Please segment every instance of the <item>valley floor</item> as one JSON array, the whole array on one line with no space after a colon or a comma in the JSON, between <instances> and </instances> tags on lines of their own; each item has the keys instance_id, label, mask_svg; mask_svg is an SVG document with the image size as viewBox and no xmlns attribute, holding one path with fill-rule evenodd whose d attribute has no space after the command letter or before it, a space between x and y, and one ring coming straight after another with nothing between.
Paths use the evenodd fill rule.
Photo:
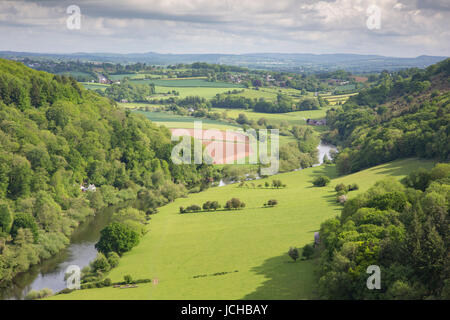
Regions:
<instances>
[{"instance_id":1,"label":"valley floor","mask_svg":"<svg viewBox=\"0 0 450 320\"><path fill-rule=\"evenodd\" d=\"M313 242L314 232L318 231L323 221L339 214L342 207L336 203L334 187L339 183L358 183L360 190L349 193L350 197L365 191L377 181L387 177L399 179L411 171L420 167L431 168L435 162L415 159L405 159L385 164L350 175L337 178L334 166L323 166L277 175L277 179L288 185L286 189L239 188L237 184L215 188L183 198L161 208L159 213L153 216L148 227L149 231L141 240L139 245L123 256L118 267L112 270L108 276L113 282L122 281L124 275L130 275L135 279L158 279L158 283L139 284L138 288L120 289L111 287L98 289L79 290L69 294L55 295L51 299L310 299L317 298L315 270L318 262L314 260L292 262L287 253L289 247L300 247ZM179 207L216 200L223 204L232 197L238 197L246 203L246 208L238 211L222 211L202 213L179 214ZM333 178L328 187L318 188L312 186L312 179L319 174L325 174ZM273 208L264 208L263 204L270 199L277 199L279 204ZM264 180L256 180L255 184L264 184Z\"/></svg>"}]
</instances>

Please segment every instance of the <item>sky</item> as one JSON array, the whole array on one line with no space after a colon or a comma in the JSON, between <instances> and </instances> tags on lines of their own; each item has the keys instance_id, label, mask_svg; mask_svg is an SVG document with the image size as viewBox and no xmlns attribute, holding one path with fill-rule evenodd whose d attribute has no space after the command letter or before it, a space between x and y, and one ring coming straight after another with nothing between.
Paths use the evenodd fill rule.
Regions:
<instances>
[{"instance_id":1,"label":"sky","mask_svg":"<svg viewBox=\"0 0 450 320\"><path fill-rule=\"evenodd\" d=\"M129 53L157 52L162 53L266 53L270 52L285 53L342 53L375 54L402 57L413 57L421 55L450 56L450 0L328 0L324 1L302 0L125 0L118 1L78 0L11 1L0 0L0 50L53 53L94 52ZM71 4L80 9L80 18L78 21L76 11L66 11Z\"/></svg>"}]
</instances>

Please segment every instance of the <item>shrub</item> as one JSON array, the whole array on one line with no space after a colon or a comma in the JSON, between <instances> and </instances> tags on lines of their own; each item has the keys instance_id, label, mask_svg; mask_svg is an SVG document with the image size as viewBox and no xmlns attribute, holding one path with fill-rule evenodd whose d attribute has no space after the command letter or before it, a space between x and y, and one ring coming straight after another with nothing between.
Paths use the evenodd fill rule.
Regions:
<instances>
[{"instance_id":1,"label":"shrub","mask_svg":"<svg viewBox=\"0 0 450 320\"><path fill-rule=\"evenodd\" d=\"M106 287L111 286L112 282L110 278L105 278L103 281L103 285L106 286Z\"/></svg>"},{"instance_id":2,"label":"shrub","mask_svg":"<svg viewBox=\"0 0 450 320\"><path fill-rule=\"evenodd\" d=\"M131 275L125 275L124 278L124 282L127 284L129 284L133 282L132 277Z\"/></svg>"},{"instance_id":3,"label":"shrub","mask_svg":"<svg viewBox=\"0 0 450 320\"><path fill-rule=\"evenodd\" d=\"M330 183L330 179L326 176L321 175L321 176L316 177L313 182L313 185L317 187L323 187L329 184Z\"/></svg>"},{"instance_id":4,"label":"shrub","mask_svg":"<svg viewBox=\"0 0 450 320\"><path fill-rule=\"evenodd\" d=\"M345 184L341 183L335 186L335 191L338 192L338 193L343 191L346 192L348 191L348 187Z\"/></svg>"},{"instance_id":5,"label":"shrub","mask_svg":"<svg viewBox=\"0 0 450 320\"><path fill-rule=\"evenodd\" d=\"M201 211L202 208L200 206L193 204L195 205L188 206L186 209L187 212L196 212Z\"/></svg>"},{"instance_id":6,"label":"shrub","mask_svg":"<svg viewBox=\"0 0 450 320\"><path fill-rule=\"evenodd\" d=\"M108 261L109 264L111 268L115 268L119 263L120 259L119 255L115 252L109 252L107 257Z\"/></svg>"},{"instance_id":7,"label":"shrub","mask_svg":"<svg viewBox=\"0 0 450 320\"><path fill-rule=\"evenodd\" d=\"M237 198L232 198L232 199L227 201L225 207L225 208L229 210L234 209L238 209L246 207L244 202L241 202L241 200Z\"/></svg>"},{"instance_id":8,"label":"shrub","mask_svg":"<svg viewBox=\"0 0 450 320\"><path fill-rule=\"evenodd\" d=\"M303 247L302 255L305 259L309 259L313 256L314 252L314 249L312 245L308 244Z\"/></svg>"},{"instance_id":9,"label":"shrub","mask_svg":"<svg viewBox=\"0 0 450 320\"><path fill-rule=\"evenodd\" d=\"M293 248L291 247L288 252L288 254L295 262L299 257L299 253L297 248Z\"/></svg>"},{"instance_id":10,"label":"shrub","mask_svg":"<svg viewBox=\"0 0 450 320\"><path fill-rule=\"evenodd\" d=\"M109 263L108 260L103 253L99 252L95 260L90 263L92 264L90 264L93 271L98 272L96 271L105 272L110 271L111 267Z\"/></svg>"},{"instance_id":11,"label":"shrub","mask_svg":"<svg viewBox=\"0 0 450 320\"><path fill-rule=\"evenodd\" d=\"M278 201L274 199L270 199L272 200L267 200L269 201L265 204L263 205L268 206L276 206L278 203Z\"/></svg>"},{"instance_id":12,"label":"shrub","mask_svg":"<svg viewBox=\"0 0 450 320\"><path fill-rule=\"evenodd\" d=\"M359 187L356 183L352 183L354 184L348 185L347 189L349 190L347 191L354 191L359 189Z\"/></svg>"},{"instance_id":13,"label":"shrub","mask_svg":"<svg viewBox=\"0 0 450 320\"><path fill-rule=\"evenodd\" d=\"M39 291L33 290L32 290L26 295L25 299L27 300L31 300L40 299L53 295L53 291L52 290L48 288L45 288Z\"/></svg>"}]
</instances>

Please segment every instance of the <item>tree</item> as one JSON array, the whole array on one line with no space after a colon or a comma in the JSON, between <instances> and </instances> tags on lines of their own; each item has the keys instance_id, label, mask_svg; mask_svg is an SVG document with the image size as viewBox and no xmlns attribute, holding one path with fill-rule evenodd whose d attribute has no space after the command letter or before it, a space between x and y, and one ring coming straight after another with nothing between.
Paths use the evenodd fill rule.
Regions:
<instances>
[{"instance_id":1,"label":"tree","mask_svg":"<svg viewBox=\"0 0 450 320\"><path fill-rule=\"evenodd\" d=\"M111 268L115 268L119 263L120 259L119 255L115 252L111 251L112 252L109 252L107 256L108 262L111 267Z\"/></svg>"},{"instance_id":2,"label":"tree","mask_svg":"<svg viewBox=\"0 0 450 320\"><path fill-rule=\"evenodd\" d=\"M335 191L338 192L342 192L342 190L345 194L348 190L348 188L345 184L341 183L335 186Z\"/></svg>"},{"instance_id":3,"label":"tree","mask_svg":"<svg viewBox=\"0 0 450 320\"><path fill-rule=\"evenodd\" d=\"M246 207L244 202L241 202L241 200L237 198L232 198L232 199L227 201L225 207L225 208L229 210L234 209L236 210L242 208Z\"/></svg>"},{"instance_id":4,"label":"tree","mask_svg":"<svg viewBox=\"0 0 450 320\"><path fill-rule=\"evenodd\" d=\"M0 204L0 232L9 233L11 229L13 219L11 210L7 204Z\"/></svg>"},{"instance_id":5,"label":"tree","mask_svg":"<svg viewBox=\"0 0 450 320\"><path fill-rule=\"evenodd\" d=\"M299 257L299 253L297 248L293 248L291 247L288 252L288 254L294 261L295 262Z\"/></svg>"},{"instance_id":6,"label":"tree","mask_svg":"<svg viewBox=\"0 0 450 320\"><path fill-rule=\"evenodd\" d=\"M131 275L125 275L124 277L124 281L126 284L130 284L134 281L133 280Z\"/></svg>"},{"instance_id":7,"label":"tree","mask_svg":"<svg viewBox=\"0 0 450 320\"><path fill-rule=\"evenodd\" d=\"M91 262L91 267L93 271L97 272L101 272L103 273L108 271L112 268L111 267L108 261L108 260L103 253L99 252L95 260Z\"/></svg>"},{"instance_id":8,"label":"tree","mask_svg":"<svg viewBox=\"0 0 450 320\"><path fill-rule=\"evenodd\" d=\"M329 184L330 183L330 179L326 176L321 175L321 176L316 177L313 182L313 185L317 187L323 187Z\"/></svg>"},{"instance_id":9,"label":"tree","mask_svg":"<svg viewBox=\"0 0 450 320\"><path fill-rule=\"evenodd\" d=\"M210 208L214 210L215 211L221 207L221 205L217 202L219 201L213 201L210 206Z\"/></svg>"},{"instance_id":10,"label":"tree","mask_svg":"<svg viewBox=\"0 0 450 320\"><path fill-rule=\"evenodd\" d=\"M112 251L116 252L120 255L130 250L139 243L139 234L134 230L129 227L117 222L113 222L106 227L101 231L101 235L99 240L95 246L97 250L105 254L107 254Z\"/></svg>"},{"instance_id":11,"label":"tree","mask_svg":"<svg viewBox=\"0 0 450 320\"><path fill-rule=\"evenodd\" d=\"M314 252L314 249L312 245L308 244L303 247L302 254L303 257L308 260L309 259L313 256Z\"/></svg>"},{"instance_id":12,"label":"tree","mask_svg":"<svg viewBox=\"0 0 450 320\"><path fill-rule=\"evenodd\" d=\"M19 229L23 228L30 229L32 233L35 242L38 238L38 227L34 218L31 214L23 213L17 213L14 218L10 233L13 238L17 236Z\"/></svg>"}]
</instances>

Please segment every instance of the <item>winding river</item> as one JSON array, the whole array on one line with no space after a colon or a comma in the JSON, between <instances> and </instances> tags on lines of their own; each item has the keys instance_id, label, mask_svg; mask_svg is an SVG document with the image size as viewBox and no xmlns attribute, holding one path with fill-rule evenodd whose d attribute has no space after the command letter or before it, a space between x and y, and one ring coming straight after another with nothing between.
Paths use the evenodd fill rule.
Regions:
<instances>
[{"instance_id":1,"label":"winding river","mask_svg":"<svg viewBox=\"0 0 450 320\"><path fill-rule=\"evenodd\" d=\"M71 265L78 265L81 269L96 257L97 251L94 246L100 237L100 232L109 222L113 213L119 208L113 206L100 210L95 216L91 216L76 229L72 235L70 245L51 258L45 260L39 264L33 266L27 271L16 276L8 287L0 288L0 300L11 299L24 299L27 294L32 290L40 290L45 288L49 288L55 293L65 288L66 284L64 278L66 268Z\"/></svg>"}]
</instances>

